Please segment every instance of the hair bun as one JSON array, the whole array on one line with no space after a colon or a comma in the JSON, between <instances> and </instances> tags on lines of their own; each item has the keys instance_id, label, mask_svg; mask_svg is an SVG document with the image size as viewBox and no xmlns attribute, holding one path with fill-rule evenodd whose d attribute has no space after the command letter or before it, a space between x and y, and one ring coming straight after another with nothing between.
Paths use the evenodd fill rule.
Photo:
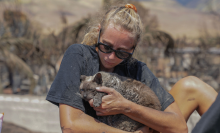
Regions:
<instances>
[{"instance_id":1,"label":"hair bun","mask_svg":"<svg viewBox=\"0 0 220 133\"><path fill-rule=\"evenodd\" d=\"M126 4L125 6L126 8L130 8L134 10L135 10L136 14L137 12L137 11L136 7L132 4Z\"/></svg>"}]
</instances>

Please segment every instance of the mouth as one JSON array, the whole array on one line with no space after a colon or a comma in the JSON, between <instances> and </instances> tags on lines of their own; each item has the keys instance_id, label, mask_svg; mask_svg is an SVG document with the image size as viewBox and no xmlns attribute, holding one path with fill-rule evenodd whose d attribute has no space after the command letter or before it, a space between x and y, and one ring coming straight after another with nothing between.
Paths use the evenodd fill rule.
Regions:
<instances>
[{"instance_id":1,"label":"mouth","mask_svg":"<svg viewBox=\"0 0 220 133\"><path fill-rule=\"evenodd\" d=\"M105 60L106 63L110 65L114 65L114 63L109 62Z\"/></svg>"}]
</instances>

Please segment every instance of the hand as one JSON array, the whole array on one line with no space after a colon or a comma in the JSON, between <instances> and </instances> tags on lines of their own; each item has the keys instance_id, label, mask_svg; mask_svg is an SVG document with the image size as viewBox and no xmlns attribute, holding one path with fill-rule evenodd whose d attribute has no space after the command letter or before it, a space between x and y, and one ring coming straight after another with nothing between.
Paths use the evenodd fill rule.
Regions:
<instances>
[{"instance_id":1,"label":"hand","mask_svg":"<svg viewBox=\"0 0 220 133\"><path fill-rule=\"evenodd\" d=\"M89 103L91 107L93 107L96 112L97 115L100 116L113 115L123 113L125 109L124 105L126 105L125 103L127 99L126 99L118 92L114 89L113 88L103 87L105 86L97 88L97 91L104 92L108 94L109 95L104 96L102 99L102 104L98 107L94 107L93 104L93 100L90 100Z\"/></svg>"},{"instance_id":2,"label":"hand","mask_svg":"<svg viewBox=\"0 0 220 133\"><path fill-rule=\"evenodd\" d=\"M153 133L154 130L151 129L147 126L145 126L138 129L138 130L133 133Z\"/></svg>"}]
</instances>

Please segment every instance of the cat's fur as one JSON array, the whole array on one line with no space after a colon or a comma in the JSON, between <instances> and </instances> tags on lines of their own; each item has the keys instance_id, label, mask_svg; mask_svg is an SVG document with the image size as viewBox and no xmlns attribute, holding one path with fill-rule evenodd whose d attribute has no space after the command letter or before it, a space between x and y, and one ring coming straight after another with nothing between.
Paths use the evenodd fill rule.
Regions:
<instances>
[{"instance_id":1,"label":"cat's fur","mask_svg":"<svg viewBox=\"0 0 220 133\"><path fill-rule=\"evenodd\" d=\"M142 83L136 80L135 80L125 77L120 76L114 73L99 72L93 76L86 76L82 75L81 77L80 92L82 98L87 101L91 99L93 99L94 100L93 105L96 107L100 106L102 102L102 97L107 94L105 93L96 91L96 87L107 86L105 87L113 88L117 91L125 98L131 101L140 105L152 108L157 110L161 110L161 107L160 102L158 98L155 94L149 87ZM143 124L133 120L126 116L122 114L118 114L116 115L104 116L100 116L99 115L98 120L106 124L119 129L127 131L135 131L139 128L143 126Z\"/></svg>"}]
</instances>

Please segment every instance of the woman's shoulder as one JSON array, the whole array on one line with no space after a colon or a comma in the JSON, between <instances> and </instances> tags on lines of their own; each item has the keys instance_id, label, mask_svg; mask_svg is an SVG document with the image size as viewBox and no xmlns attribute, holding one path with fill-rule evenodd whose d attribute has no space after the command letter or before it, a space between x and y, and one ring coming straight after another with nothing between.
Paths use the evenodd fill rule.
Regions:
<instances>
[{"instance_id":1,"label":"woman's shoulder","mask_svg":"<svg viewBox=\"0 0 220 133\"><path fill-rule=\"evenodd\" d=\"M127 66L128 70L128 74L127 76L140 81L144 78L148 77L152 77L150 78L154 77L154 76L150 70L147 66L146 63L145 63L134 58L132 58L128 61Z\"/></svg>"},{"instance_id":2,"label":"woman's shoulder","mask_svg":"<svg viewBox=\"0 0 220 133\"><path fill-rule=\"evenodd\" d=\"M154 75L148 67L146 63L142 62L143 61L136 60L135 63L136 61L135 65L136 64L135 66L137 70L137 76L139 76L140 80L146 79L146 78L150 81L151 81L156 77Z\"/></svg>"},{"instance_id":3,"label":"woman's shoulder","mask_svg":"<svg viewBox=\"0 0 220 133\"><path fill-rule=\"evenodd\" d=\"M145 63L141 61L136 60L136 63L137 67L143 71L151 72L146 63Z\"/></svg>"},{"instance_id":4,"label":"woman's shoulder","mask_svg":"<svg viewBox=\"0 0 220 133\"><path fill-rule=\"evenodd\" d=\"M96 51L95 50L95 46L90 46L82 44L73 44L69 46L65 53L66 54L78 54L82 55L90 53L95 53Z\"/></svg>"},{"instance_id":5,"label":"woman's shoulder","mask_svg":"<svg viewBox=\"0 0 220 133\"><path fill-rule=\"evenodd\" d=\"M129 61L129 65L131 69L139 69L144 70L145 69L149 69L147 66L147 64L134 58L133 58Z\"/></svg>"}]
</instances>

